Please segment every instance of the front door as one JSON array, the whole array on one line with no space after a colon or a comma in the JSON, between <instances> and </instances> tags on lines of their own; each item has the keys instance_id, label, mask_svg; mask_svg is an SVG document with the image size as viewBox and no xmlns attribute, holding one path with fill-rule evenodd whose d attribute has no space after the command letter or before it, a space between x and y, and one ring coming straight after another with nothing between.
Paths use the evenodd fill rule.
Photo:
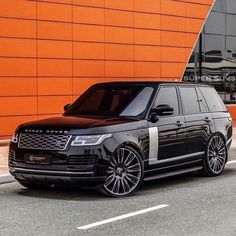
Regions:
<instances>
[{"instance_id":1,"label":"front door","mask_svg":"<svg viewBox=\"0 0 236 236\"><path fill-rule=\"evenodd\" d=\"M173 115L164 116L160 116L158 121L154 123L149 122L149 130L150 146L149 165L157 164L161 161L164 161L164 159L168 159L185 155L186 145L186 126L184 117L181 113L178 96L177 90L176 86L166 85L162 85L159 89L156 99L154 103L153 108L163 104L171 106L174 110Z\"/></svg>"}]
</instances>

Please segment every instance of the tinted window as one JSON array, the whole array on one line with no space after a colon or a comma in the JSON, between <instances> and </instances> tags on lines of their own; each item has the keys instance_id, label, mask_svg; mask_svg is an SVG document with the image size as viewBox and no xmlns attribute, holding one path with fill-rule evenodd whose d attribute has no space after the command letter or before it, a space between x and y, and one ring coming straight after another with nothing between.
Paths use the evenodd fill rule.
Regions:
<instances>
[{"instance_id":1,"label":"tinted window","mask_svg":"<svg viewBox=\"0 0 236 236\"><path fill-rule=\"evenodd\" d=\"M179 113L179 108L178 101L177 92L175 87L166 86L162 86L164 87L161 87L159 92L158 93L157 98L154 104L154 107L157 107L159 105L164 105L162 104L170 105L174 110L174 115L180 114Z\"/></svg>"},{"instance_id":2,"label":"tinted window","mask_svg":"<svg viewBox=\"0 0 236 236\"><path fill-rule=\"evenodd\" d=\"M78 99L74 102L70 108L66 111L64 115L70 115L109 116L137 116L144 112L148 104L154 89L151 87L140 85L114 85L97 85L93 86L89 89Z\"/></svg>"},{"instance_id":3,"label":"tinted window","mask_svg":"<svg viewBox=\"0 0 236 236\"><path fill-rule=\"evenodd\" d=\"M226 111L225 105L223 103L221 99L217 93L214 88L206 87L200 87L200 89L206 101L211 112L224 111Z\"/></svg>"},{"instance_id":4,"label":"tinted window","mask_svg":"<svg viewBox=\"0 0 236 236\"><path fill-rule=\"evenodd\" d=\"M137 116L143 112L147 106L151 96L153 92L153 88L149 87L145 87L136 97L125 109L120 115L123 116Z\"/></svg>"},{"instance_id":5,"label":"tinted window","mask_svg":"<svg viewBox=\"0 0 236 236\"><path fill-rule=\"evenodd\" d=\"M205 100L202 94L199 89L200 88L196 88L197 90L198 99L200 107L201 112L206 113L204 112L209 112L206 101Z\"/></svg>"},{"instance_id":6,"label":"tinted window","mask_svg":"<svg viewBox=\"0 0 236 236\"><path fill-rule=\"evenodd\" d=\"M224 6L225 4L227 8L227 12L229 13L236 14L236 7L235 0L224 0L225 1L221 0L224 4ZM226 3L224 2L226 1Z\"/></svg>"},{"instance_id":7,"label":"tinted window","mask_svg":"<svg viewBox=\"0 0 236 236\"><path fill-rule=\"evenodd\" d=\"M193 87L180 87L180 91L183 107L183 109L185 114L193 114L200 113L200 108L199 104L198 99L195 88Z\"/></svg>"},{"instance_id":8,"label":"tinted window","mask_svg":"<svg viewBox=\"0 0 236 236\"><path fill-rule=\"evenodd\" d=\"M227 15L227 35L236 35L236 25L235 23L236 19L236 15L229 15L231 14ZM234 4L235 6L235 3Z\"/></svg>"},{"instance_id":9,"label":"tinted window","mask_svg":"<svg viewBox=\"0 0 236 236\"><path fill-rule=\"evenodd\" d=\"M208 18L205 25L205 33L220 34L225 34L225 14L223 13L215 12L211 12L211 13Z\"/></svg>"}]
</instances>

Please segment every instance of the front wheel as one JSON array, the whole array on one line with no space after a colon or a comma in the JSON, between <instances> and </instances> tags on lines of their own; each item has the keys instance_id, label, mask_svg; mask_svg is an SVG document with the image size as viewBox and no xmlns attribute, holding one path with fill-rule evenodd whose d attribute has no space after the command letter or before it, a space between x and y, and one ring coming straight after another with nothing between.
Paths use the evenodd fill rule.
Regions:
<instances>
[{"instance_id":1,"label":"front wheel","mask_svg":"<svg viewBox=\"0 0 236 236\"><path fill-rule=\"evenodd\" d=\"M223 171L224 170L227 159L227 149L225 143L223 139L220 135L216 134L217 135L212 136L208 144L205 157L203 163L203 173L208 176L216 176L220 175Z\"/></svg>"},{"instance_id":2,"label":"front wheel","mask_svg":"<svg viewBox=\"0 0 236 236\"><path fill-rule=\"evenodd\" d=\"M134 149L126 146L127 147L121 147L117 149L117 150L111 158L109 164L107 171L107 175L105 181L100 190L103 194L104 193L109 196L116 197L122 197L127 196L134 192L140 185L143 179L143 164L140 156L138 152Z\"/></svg>"}]
</instances>

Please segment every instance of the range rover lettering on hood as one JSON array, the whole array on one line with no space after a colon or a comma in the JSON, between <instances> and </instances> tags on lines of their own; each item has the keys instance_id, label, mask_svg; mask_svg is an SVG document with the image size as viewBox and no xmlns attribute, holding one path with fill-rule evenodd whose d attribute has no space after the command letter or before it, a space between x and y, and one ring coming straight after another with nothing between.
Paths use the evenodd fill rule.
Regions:
<instances>
[{"instance_id":1,"label":"range rover lettering on hood","mask_svg":"<svg viewBox=\"0 0 236 236\"><path fill-rule=\"evenodd\" d=\"M34 129L25 129L24 132L27 133L34 133L38 134L36 133L43 134L41 133L52 134L66 134L69 132L65 130L50 130Z\"/></svg>"}]
</instances>

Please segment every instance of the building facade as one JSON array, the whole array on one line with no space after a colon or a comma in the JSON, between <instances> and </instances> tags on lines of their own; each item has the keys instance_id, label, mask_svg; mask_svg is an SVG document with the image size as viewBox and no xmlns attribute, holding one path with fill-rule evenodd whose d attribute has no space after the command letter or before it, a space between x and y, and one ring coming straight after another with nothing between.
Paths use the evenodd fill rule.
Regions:
<instances>
[{"instance_id":1,"label":"building facade","mask_svg":"<svg viewBox=\"0 0 236 236\"><path fill-rule=\"evenodd\" d=\"M65 104L70 103L91 85L98 82L132 80L176 80L189 79L194 75L202 77L197 68L200 64L203 75L213 70L209 66L207 51L201 47L202 56L202 62L197 61L199 36L203 37L211 37L212 32L215 37L217 27L209 19L208 24L211 31L202 30L208 15L217 14L217 18L229 18L233 28L233 18L226 13L226 8L218 1L214 8L214 12L210 13L215 0L59 0L0 0L0 139L7 139L18 124L31 120L40 119L61 114ZM234 57L234 50L233 37L226 39L228 34L236 31L224 31L222 22L218 34L231 45L226 51L228 57ZM213 49L209 48L212 60L221 60L218 64L226 63L218 54L222 47L218 47L218 40ZM227 4L233 4L228 9L236 8L235 0L226 0ZM234 101L234 94L225 94L227 100Z\"/></svg>"},{"instance_id":2,"label":"building facade","mask_svg":"<svg viewBox=\"0 0 236 236\"><path fill-rule=\"evenodd\" d=\"M225 104L229 105L228 108L235 119L236 115L236 111L234 108L234 104L236 104L236 0L216 0L210 13L206 20L204 27L198 39L195 47L188 63L183 79L185 81L193 81L210 84L215 87Z\"/></svg>"}]
</instances>

